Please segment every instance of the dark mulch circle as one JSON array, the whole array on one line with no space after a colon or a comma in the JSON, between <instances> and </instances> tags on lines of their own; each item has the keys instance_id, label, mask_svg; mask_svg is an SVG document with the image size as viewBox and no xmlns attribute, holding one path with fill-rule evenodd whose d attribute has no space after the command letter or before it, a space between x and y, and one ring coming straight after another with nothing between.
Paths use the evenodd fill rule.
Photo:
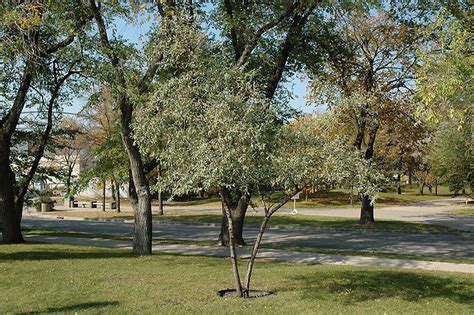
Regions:
<instances>
[{"instance_id":1,"label":"dark mulch circle","mask_svg":"<svg viewBox=\"0 0 474 315\"><path fill-rule=\"evenodd\" d=\"M266 290L254 289L250 289L248 292L248 298L256 298L268 296L274 294L274 292ZM224 289L217 292L217 295L221 297L227 298L228 297L238 297L235 289Z\"/></svg>"}]
</instances>

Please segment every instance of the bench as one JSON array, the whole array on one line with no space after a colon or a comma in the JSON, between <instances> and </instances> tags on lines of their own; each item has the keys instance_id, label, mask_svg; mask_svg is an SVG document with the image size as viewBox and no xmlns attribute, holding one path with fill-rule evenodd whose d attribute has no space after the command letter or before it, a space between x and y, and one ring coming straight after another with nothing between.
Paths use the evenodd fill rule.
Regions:
<instances>
[{"instance_id":1,"label":"bench","mask_svg":"<svg viewBox=\"0 0 474 315\"><path fill-rule=\"evenodd\" d=\"M106 202L105 204L105 208L112 209L116 209L116 203L114 202ZM101 202L95 202L95 207L93 208L102 208L103 203Z\"/></svg>"},{"instance_id":2,"label":"bench","mask_svg":"<svg viewBox=\"0 0 474 315\"><path fill-rule=\"evenodd\" d=\"M98 202L94 201L82 201L74 200L73 203L73 208L95 208L97 207L96 203Z\"/></svg>"}]
</instances>

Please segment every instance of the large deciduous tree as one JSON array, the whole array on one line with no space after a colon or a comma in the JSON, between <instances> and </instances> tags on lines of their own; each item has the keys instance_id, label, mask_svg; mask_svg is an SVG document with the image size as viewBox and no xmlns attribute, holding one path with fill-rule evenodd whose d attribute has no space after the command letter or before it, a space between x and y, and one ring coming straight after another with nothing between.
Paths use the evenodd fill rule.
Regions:
<instances>
[{"instance_id":1,"label":"large deciduous tree","mask_svg":"<svg viewBox=\"0 0 474 315\"><path fill-rule=\"evenodd\" d=\"M257 3L250 1L240 1L224 0L216 4L213 14L216 28L221 32L230 57L224 59L228 66L244 67L248 70L255 70L257 74L254 80L260 83L258 88L269 101L278 101L286 105L285 96L286 94L280 83L288 76L299 70L299 65L295 62L293 55L303 41L309 24L320 18L328 4L323 1L306 2L294 1L275 3ZM241 238L245 216L253 190L247 188L245 192L236 190L231 192L229 198L235 206L230 212L234 218L233 222L237 237L236 242L240 245L245 245L245 240ZM227 245L228 241L227 225L228 221L224 213L219 241L223 245ZM288 113L288 107L282 107L278 109L281 113Z\"/></svg>"},{"instance_id":2,"label":"large deciduous tree","mask_svg":"<svg viewBox=\"0 0 474 315\"><path fill-rule=\"evenodd\" d=\"M144 168L144 161L142 155L133 140L131 123L133 118L134 107L138 101L142 101L150 89L151 84L157 71L159 62L162 58L162 54L154 49L154 39L152 35L146 50L148 55L144 62L149 64L145 70L141 65L131 68L136 60L129 60L132 54L136 57L140 55L131 47L108 31L107 19L121 16L117 13L124 14L126 19L132 15L134 9L142 10L142 6L130 7L126 5L98 3L94 0L89 0L89 6L97 26L101 53L106 59L110 71L106 76L113 93L114 101L120 112L120 132L123 144L128 156L133 190L129 197L135 212L135 224L133 240L133 251L137 254L151 254L152 236L151 196ZM159 2L156 8L164 19L173 15L174 4L164 5Z\"/></svg>"},{"instance_id":3,"label":"large deciduous tree","mask_svg":"<svg viewBox=\"0 0 474 315\"><path fill-rule=\"evenodd\" d=\"M415 55L420 39L417 25L395 17L390 10L379 8L366 13L360 11L338 12L333 21L335 27L330 29L319 26L312 30L313 46L317 56L325 56L326 63L313 65L307 64L314 81L312 95L321 104L325 104L335 109L345 119L340 122L350 121L352 126L353 144L368 161L373 161L377 137L381 130L391 126L398 115L403 114L403 108L406 98L405 94L413 88L412 80L417 60ZM360 223L365 224L374 222L374 207L368 195L360 193L361 208Z\"/></svg>"},{"instance_id":4,"label":"large deciduous tree","mask_svg":"<svg viewBox=\"0 0 474 315\"><path fill-rule=\"evenodd\" d=\"M23 242L20 226L25 195L29 184L35 174L49 138L54 121L53 110L57 108L58 101L64 97L63 86L74 75L82 69L80 43L89 20L89 16L80 1L67 1L59 2L38 0L2 5L1 10L0 29L1 43L0 54L3 61L0 77L2 84L0 99L0 176L2 180L0 184L0 225L3 243L16 243ZM45 113L46 123L40 140L35 145L35 151L28 172L18 181L12 170L12 139L20 124L20 116L25 106L31 106Z\"/></svg>"}]
</instances>

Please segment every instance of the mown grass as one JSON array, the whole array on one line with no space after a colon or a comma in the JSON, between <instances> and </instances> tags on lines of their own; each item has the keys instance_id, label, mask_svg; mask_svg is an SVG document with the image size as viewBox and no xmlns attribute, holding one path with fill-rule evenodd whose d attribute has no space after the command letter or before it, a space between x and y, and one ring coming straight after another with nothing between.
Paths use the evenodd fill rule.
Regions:
<instances>
[{"instance_id":1,"label":"mown grass","mask_svg":"<svg viewBox=\"0 0 474 315\"><path fill-rule=\"evenodd\" d=\"M402 205L406 205L418 202L450 198L453 196L446 186L438 186L438 195L434 195L434 187L431 194L426 187L424 195L420 194L417 185L404 185L402 188L402 194L398 195L396 191L382 192L378 194L376 201L376 207L382 207ZM298 208L346 208L351 207L350 197L352 192L348 189L334 189L326 191L319 191L307 194L301 193L298 202ZM190 209L219 209L221 206L221 201L218 195L213 195L203 198L200 197L180 198L173 200L166 200L164 203L165 209L181 208ZM277 201L281 198L282 194L277 192L271 194L271 199ZM252 202L258 206L260 200L259 196L252 196ZM80 201L97 200L102 198L80 197ZM353 197L353 206L357 207L359 204L356 193ZM125 207L130 207L128 200L124 199L120 203ZM289 201L284 207L292 207L292 201ZM156 207L158 204L158 200L153 200L152 205ZM57 198L58 202L62 204L62 198ZM107 201L113 200L108 197Z\"/></svg>"},{"instance_id":2,"label":"mown grass","mask_svg":"<svg viewBox=\"0 0 474 315\"><path fill-rule=\"evenodd\" d=\"M380 230L393 230L417 232L442 233L462 232L459 230L445 226L423 223L389 220L378 220L374 223L369 225L360 225L357 218L338 217L307 215L283 215L275 214L270 220L270 226L302 227L325 228L363 229ZM154 215L153 222L170 222L193 223L207 223L220 224L222 220L222 215L218 214L195 214L192 212L167 212L166 215ZM107 218L124 219L129 220L134 218L132 212L124 213L94 211L69 211L67 212L54 212L54 215L61 216L78 216L93 219ZM262 220L262 215L250 212L246 215L245 224L259 225Z\"/></svg>"},{"instance_id":3,"label":"mown grass","mask_svg":"<svg viewBox=\"0 0 474 315\"><path fill-rule=\"evenodd\" d=\"M467 314L473 311L474 275L465 274L358 267L318 265L301 265L278 263L257 263L253 279L254 287L276 291L274 295L263 298L244 300L233 298L222 299L216 295L217 290L234 287L228 259L170 255L158 253L150 257L133 257L128 251L122 250L60 245L25 244L21 245L0 245L0 313L145 313L190 314L201 313L270 314L274 313L311 314L368 313Z\"/></svg>"}]
</instances>

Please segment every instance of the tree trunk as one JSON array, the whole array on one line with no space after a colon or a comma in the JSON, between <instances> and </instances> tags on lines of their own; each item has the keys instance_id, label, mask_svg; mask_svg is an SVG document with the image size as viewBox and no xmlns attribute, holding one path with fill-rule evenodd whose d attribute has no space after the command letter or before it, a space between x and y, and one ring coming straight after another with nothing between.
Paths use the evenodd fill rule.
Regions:
<instances>
[{"instance_id":1,"label":"tree trunk","mask_svg":"<svg viewBox=\"0 0 474 315\"><path fill-rule=\"evenodd\" d=\"M402 194L401 185L401 180L403 165L403 150L400 155L398 166L398 170L397 179L398 183L397 184L397 192L400 196Z\"/></svg>"},{"instance_id":2,"label":"tree trunk","mask_svg":"<svg viewBox=\"0 0 474 315\"><path fill-rule=\"evenodd\" d=\"M250 200L250 196L243 196L238 192L234 198L232 198L228 191L224 190L226 197L231 199L231 202L227 202L223 201L223 220L221 226L221 231L219 235L218 244L221 246L228 246L229 244L228 223L229 221L227 217L226 211L224 211L224 203L225 203L232 218L235 244L241 246L245 246L246 243L243 237L243 229L245 217L246 212L248 208L248 204Z\"/></svg>"},{"instance_id":3,"label":"tree trunk","mask_svg":"<svg viewBox=\"0 0 474 315\"><path fill-rule=\"evenodd\" d=\"M438 193L438 180L436 177L435 182L435 194L437 197Z\"/></svg>"},{"instance_id":4,"label":"tree trunk","mask_svg":"<svg viewBox=\"0 0 474 315\"><path fill-rule=\"evenodd\" d=\"M112 177L110 184L111 189L111 193L112 201L116 203L116 198L115 187L115 183Z\"/></svg>"},{"instance_id":5,"label":"tree trunk","mask_svg":"<svg viewBox=\"0 0 474 315\"><path fill-rule=\"evenodd\" d=\"M158 214L160 215L164 215L163 205L162 192L161 185L158 191L158 201L159 209ZM161 162L159 159L158 163L157 168L158 166L158 181L159 181L163 180L161 179L162 173Z\"/></svg>"},{"instance_id":6,"label":"tree trunk","mask_svg":"<svg viewBox=\"0 0 474 315\"><path fill-rule=\"evenodd\" d=\"M401 174L399 174L401 173L397 174L397 182L398 180L397 189L397 194L400 195L402 194L401 185Z\"/></svg>"},{"instance_id":7,"label":"tree trunk","mask_svg":"<svg viewBox=\"0 0 474 315\"><path fill-rule=\"evenodd\" d=\"M419 182L419 193L422 195L424 195L424 189L425 183L423 182Z\"/></svg>"},{"instance_id":8,"label":"tree trunk","mask_svg":"<svg viewBox=\"0 0 474 315\"><path fill-rule=\"evenodd\" d=\"M241 285L240 275L238 269L237 256L235 244L234 232L233 227L234 225L232 221L232 215L229 209L227 204L223 201L223 211L225 212L228 223L227 225L228 229L228 235L230 235L229 242L230 257L235 284L236 288L236 292L239 297L243 297L242 284ZM223 193L224 189L220 190L221 197L224 201L226 199L224 196L225 192Z\"/></svg>"},{"instance_id":9,"label":"tree trunk","mask_svg":"<svg viewBox=\"0 0 474 315\"><path fill-rule=\"evenodd\" d=\"M66 194L69 198L71 195L71 183L72 173L73 169L68 166L68 169L66 179Z\"/></svg>"},{"instance_id":10,"label":"tree trunk","mask_svg":"<svg viewBox=\"0 0 474 315\"><path fill-rule=\"evenodd\" d=\"M18 218L18 213L15 204L15 182L14 175L10 167L8 156L3 149L0 153L0 178L2 179L0 182L0 229L2 232L2 243L6 244L23 243L24 241L21 231L21 218Z\"/></svg>"},{"instance_id":11,"label":"tree trunk","mask_svg":"<svg viewBox=\"0 0 474 315\"><path fill-rule=\"evenodd\" d=\"M162 194L161 188L159 188L158 193L158 199L159 209L158 214L160 215L164 215L163 203Z\"/></svg>"},{"instance_id":12,"label":"tree trunk","mask_svg":"<svg viewBox=\"0 0 474 315\"><path fill-rule=\"evenodd\" d=\"M103 185L102 190L102 211L106 212L105 211L106 197L106 182L104 178L102 185Z\"/></svg>"},{"instance_id":13,"label":"tree trunk","mask_svg":"<svg viewBox=\"0 0 474 315\"><path fill-rule=\"evenodd\" d=\"M374 222L374 207L369 196L363 194L360 197L361 203L360 224L368 224ZM369 132L369 137L364 157L367 160L371 160L373 157L375 140L378 129L378 126L374 126Z\"/></svg>"},{"instance_id":14,"label":"tree trunk","mask_svg":"<svg viewBox=\"0 0 474 315\"><path fill-rule=\"evenodd\" d=\"M361 203L360 224L365 225L365 224L369 224L374 222L374 208L372 203L371 205L371 200L369 196L365 195L361 195L360 197Z\"/></svg>"},{"instance_id":15,"label":"tree trunk","mask_svg":"<svg viewBox=\"0 0 474 315\"><path fill-rule=\"evenodd\" d=\"M246 297L249 297L250 284L253 267L259 248L269 220L271 215L265 215L265 216L262 222L258 233L257 238L254 244L249 262L248 263L245 281L245 291Z\"/></svg>"},{"instance_id":16,"label":"tree trunk","mask_svg":"<svg viewBox=\"0 0 474 315\"><path fill-rule=\"evenodd\" d=\"M116 190L116 208L117 212L120 212L121 210L121 204L120 197L121 199L120 192L120 186L118 182L116 181L115 180Z\"/></svg>"}]
</instances>

